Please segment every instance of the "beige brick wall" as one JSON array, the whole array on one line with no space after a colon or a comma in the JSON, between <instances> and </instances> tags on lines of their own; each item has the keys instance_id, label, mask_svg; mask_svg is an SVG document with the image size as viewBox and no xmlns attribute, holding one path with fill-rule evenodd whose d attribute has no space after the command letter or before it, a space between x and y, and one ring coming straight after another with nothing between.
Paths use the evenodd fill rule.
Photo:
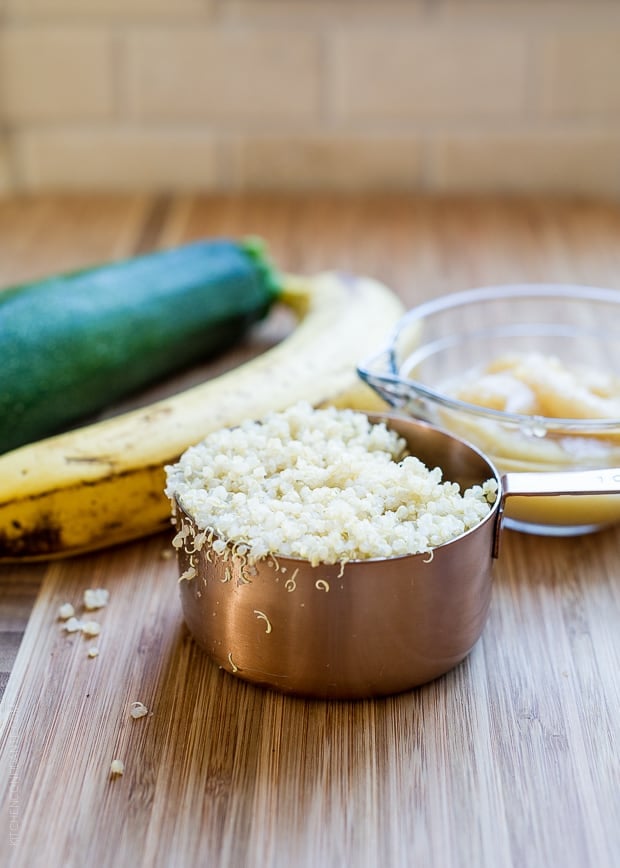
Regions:
<instances>
[{"instance_id":1,"label":"beige brick wall","mask_svg":"<svg viewBox=\"0 0 620 868\"><path fill-rule=\"evenodd\" d=\"M620 0L0 0L0 193L60 189L99 190L309 190L538 191L620 196Z\"/></svg>"}]
</instances>

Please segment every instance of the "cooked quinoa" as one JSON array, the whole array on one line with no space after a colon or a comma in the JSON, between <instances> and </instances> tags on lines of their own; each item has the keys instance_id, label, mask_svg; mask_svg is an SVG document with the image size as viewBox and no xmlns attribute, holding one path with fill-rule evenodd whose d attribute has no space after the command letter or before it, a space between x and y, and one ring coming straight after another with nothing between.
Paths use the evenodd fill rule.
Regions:
<instances>
[{"instance_id":1,"label":"cooked quinoa","mask_svg":"<svg viewBox=\"0 0 620 868\"><path fill-rule=\"evenodd\" d=\"M283 412L269 414L261 421L248 421L235 428L216 431L199 444L189 448L175 465L167 467L166 496L179 502L200 529L218 536L214 547L234 543L252 561L272 554L307 559L314 565L428 552L478 524L489 512L498 490L494 478L461 493L458 483L443 480L441 468L427 468L419 459L407 453L405 440L383 423L372 424L363 412L331 408L317 410L302 402Z\"/></svg>"}]
</instances>

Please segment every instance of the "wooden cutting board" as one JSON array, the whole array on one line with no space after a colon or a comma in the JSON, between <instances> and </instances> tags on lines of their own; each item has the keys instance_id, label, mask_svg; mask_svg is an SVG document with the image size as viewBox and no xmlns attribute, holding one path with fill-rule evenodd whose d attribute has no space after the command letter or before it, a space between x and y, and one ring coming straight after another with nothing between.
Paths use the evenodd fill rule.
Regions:
<instances>
[{"instance_id":1,"label":"wooden cutting board","mask_svg":"<svg viewBox=\"0 0 620 868\"><path fill-rule=\"evenodd\" d=\"M578 539L543 539L506 533L496 571L491 615L481 640L461 667L420 690L376 701L324 702L291 698L247 685L215 667L191 640L181 618L176 563L169 557L171 533L65 561L2 567L1 589L40 588L0 706L0 864L17 868L86 866L303 866L385 866L606 868L615 864L620 847L620 529ZM263 231L288 269L296 259L301 272L360 262L360 269L391 283L409 304L430 294L497 279L579 279L619 286L617 243L620 215L613 207L583 204L442 202L314 198L308 200L221 198L166 202L59 199L11 205L13 223L0 206L0 225L30 227L21 254L43 237L43 262L68 264L72 247L57 226L71 227L78 260L93 237L102 252L134 249L209 234ZM70 601L79 613L84 589L103 586L111 593L108 606L92 614L102 627L96 640L65 633L57 616L59 605ZM133 702L145 703L149 714L137 720L129 715ZM110 763L121 758L125 774L111 778Z\"/></svg>"},{"instance_id":2,"label":"wooden cutting board","mask_svg":"<svg viewBox=\"0 0 620 868\"><path fill-rule=\"evenodd\" d=\"M288 698L246 685L211 664L192 642L181 620L175 562L167 558L169 540L162 536L107 552L49 565L3 703L4 733L0 769L4 826L0 844L2 864L16 866L296 865L300 866L517 865L612 866L618 842L618 707L611 704L620 694L617 633L619 533L610 532L588 542L523 540L507 535L497 575L493 611L483 638L463 666L421 690L379 701L331 703ZM95 641L65 634L57 617L58 605L71 601L78 611L85 588L101 586L110 590L110 605L94 615L103 628ZM149 715L136 720L129 715L133 702L145 703ZM110 763L118 757L125 765L123 777L110 778ZM96 644L100 655L89 659L87 650Z\"/></svg>"}]
</instances>

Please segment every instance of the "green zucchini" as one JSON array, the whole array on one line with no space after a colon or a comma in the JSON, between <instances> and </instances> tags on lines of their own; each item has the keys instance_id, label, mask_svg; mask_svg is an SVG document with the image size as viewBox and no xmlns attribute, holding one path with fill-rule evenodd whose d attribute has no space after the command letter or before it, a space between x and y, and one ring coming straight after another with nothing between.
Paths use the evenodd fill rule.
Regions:
<instances>
[{"instance_id":1,"label":"green zucchini","mask_svg":"<svg viewBox=\"0 0 620 868\"><path fill-rule=\"evenodd\" d=\"M281 290L280 279L259 240L210 239L0 290L0 453L71 427L141 388L222 351L239 341L251 326L266 315Z\"/></svg>"}]
</instances>

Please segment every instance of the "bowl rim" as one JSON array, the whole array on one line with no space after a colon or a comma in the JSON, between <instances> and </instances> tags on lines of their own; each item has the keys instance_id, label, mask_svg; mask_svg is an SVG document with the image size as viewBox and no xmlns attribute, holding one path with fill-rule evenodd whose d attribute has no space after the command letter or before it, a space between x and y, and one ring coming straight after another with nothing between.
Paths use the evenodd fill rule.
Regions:
<instances>
[{"instance_id":1,"label":"bowl rim","mask_svg":"<svg viewBox=\"0 0 620 868\"><path fill-rule=\"evenodd\" d=\"M360 375L392 404L395 386L408 389L414 394L407 396L403 395L401 401L423 398L452 411L510 425L539 436L557 432L568 435L612 432L620 427L620 417L611 417L599 419L572 417L556 417L508 412L485 407L451 397L414 379L402 376L397 358L397 343L404 329L428 316L444 310L480 302L514 298L526 299L569 298L609 303L617 306L620 312L620 289L605 288L568 283L517 283L513 284L490 285L442 295L417 305L402 316L396 325L386 347L380 354L357 368ZM381 357L386 358L388 370L381 372L372 371L370 365Z\"/></svg>"},{"instance_id":2,"label":"bowl rim","mask_svg":"<svg viewBox=\"0 0 620 868\"><path fill-rule=\"evenodd\" d=\"M567 294L570 298L607 302L620 306L620 289L607 288L569 283L556 283L537 282L533 283L498 284L485 286L444 294L420 303L407 312L396 325L394 334L398 333L404 320L421 318L431 313L472 302L493 300L512 297L517 298L537 297L566 298Z\"/></svg>"}]
</instances>

